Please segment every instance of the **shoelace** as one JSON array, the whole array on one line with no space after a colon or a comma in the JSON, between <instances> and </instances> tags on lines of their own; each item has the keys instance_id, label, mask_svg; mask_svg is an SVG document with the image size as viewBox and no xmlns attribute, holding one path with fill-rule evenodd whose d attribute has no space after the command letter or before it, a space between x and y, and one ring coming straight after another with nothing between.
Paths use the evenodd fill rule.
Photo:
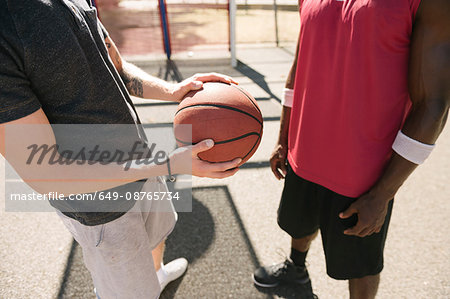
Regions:
<instances>
[{"instance_id":1,"label":"shoelace","mask_svg":"<svg viewBox=\"0 0 450 299\"><path fill-rule=\"evenodd\" d=\"M291 264L290 260L288 259L286 259L285 262L282 263L282 266L280 266L280 264L273 265L273 268L274 270L276 266L278 268L274 271L274 275L278 275L281 274L286 273L288 269Z\"/></svg>"}]
</instances>

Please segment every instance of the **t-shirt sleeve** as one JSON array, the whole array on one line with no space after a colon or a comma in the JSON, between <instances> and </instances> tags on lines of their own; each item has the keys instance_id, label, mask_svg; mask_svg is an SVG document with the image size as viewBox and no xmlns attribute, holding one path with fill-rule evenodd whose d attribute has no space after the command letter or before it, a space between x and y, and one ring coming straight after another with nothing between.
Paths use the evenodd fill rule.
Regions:
<instances>
[{"instance_id":1,"label":"t-shirt sleeve","mask_svg":"<svg viewBox=\"0 0 450 299\"><path fill-rule=\"evenodd\" d=\"M0 47L0 123L4 123L24 117L38 110L41 106L36 96L31 88L31 84L26 77L21 71L12 57L5 52L5 49Z\"/></svg>"},{"instance_id":2,"label":"t-shirt sleeve","mask_svg":"<svg viewBox=\"0 0 450 299\"><path fill-rule=\"evenodd\" d=\"M24 117L38 110L41 106L39 101L32 89L31 83L27 77L23 69L24 63L21 51L23 48L20 40L17 36L11 22L6 22L6 20L2 20L2 25L5 25L0 32L0 123L4 123Z\"/></svg>"}]
</instances>

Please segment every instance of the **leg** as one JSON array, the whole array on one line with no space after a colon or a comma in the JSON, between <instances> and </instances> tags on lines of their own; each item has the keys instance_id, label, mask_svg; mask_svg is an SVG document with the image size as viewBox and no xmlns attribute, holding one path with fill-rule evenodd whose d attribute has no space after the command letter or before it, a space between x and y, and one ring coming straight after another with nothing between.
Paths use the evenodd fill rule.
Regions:
<instances>
[{"instance_id":1,"label":"leg","mask_svg":"<svg viewBox=\"0 0 450 299\"><path fill-rule=\"evenodd\" d=\"M317 194L316 190L317 186L303 179L295 174L288 163L288 172L285 179L285 183L278 211L278 223L280 227L292 237L291 242L291 250L290 259L295 265L305 267L305 258L312 242L318 234L318 229L320 225L320 206L319 202L316 198Z\"/></svg>"},{"instance_id":2,"label":"leg","mask_svg":"<svg viewBox=\"0 0 450 299\"><path fill-rule=\"evenodd\" d=\"M377 292L380 279L380 274L375 275L367 276L361 278L355 279L349 279L349 285L350 299L374 299Z\"/></svg>"},{"instance_id":3,"label":"leg","mask_svg":"<svg viewBox=\"0 0 450 299\"><path fill-rule=\"evenodd\" d=\"M163 258L165 246L165 240L161 241L152 251L152 255L156 272L161 289L161 292L165 288L167 284L183 275L187 268L188 263L186 259L180 258L174 260L165 265L163 263Z\"/></svg>"},{"instance_id":4,"label":"leg","mask_svg":"<svg viewBox=\"0 0 450 299\"><path fill-rule=\"evenodd\" d=\"M298 239L292 238L291 243L291 249L290 258L291 260L296 266L305 267L305 260L312 241L317 236L318 232L317 230L316 232L310 235Z\"/></svg>"},{"instance_id":5,"label":"leg","mask_svg":"<svg viewBox=\"0 0 450 299\"><path fill-rule=\"evenodd\" d=\"M160 294L160 287L148 244L147 232L145 230L140 213L129 212L115 220L102 225L92 226L86 226L73 219L69 218L61 213L58 214L66 226L80 245L83 251L83 260L92 277L98 298L134 298L138 299L155 298ZM109 231L104 235L102 231Z\"/></svg>"},{"instance_id":6,"label":"leg","mask_svg":"<svg viewBox=\"0 0 450 299\"><path fill-rule=\"evenodd\" d=\"M349 285L350 299L371 299L375 298L377 292L380 279L380 273L383 268L383 254L393 202L390 202L388 212L386 216L385 222L380 232L363 238L344 235L343 231L348 228L354 226L358 220L356 215L351 219L340 219L337 215L348 207L355 199L335 194L330 194L324 201L323 207L324 213L321 219L330 219L321 225L322 238L327 265L327 272L330 277L341 280L349 280Z\"/></svg>"},{"instance_id":7,"label":"leg","mask_svg":"<svg viewBox=\"0 0 450 299\"><path fill-rule=\"evenodd\" d=\"M160 244L159 243L155 249L153 249L152 254L154 262L155 270L157 271L161 268L161 264L163 260L163 257L165 245L165 241L162 241Z\"/></svg>"},{"instance_id":8,"label":"leg","mask_svg":"<svg viewBox=\"0 0 450 299\"><path fill-rule=\"evenodd\" d=\"M303 252L305 252L309 250L311 243L316 237L318 233L318 231L316 231L316 232L308 236L298 239L296 239L292 238L291 243L291 247L298 251Z\"/></svg>"},{"instance_id":9,"label":"leg","mask_svg":"<svg viewBox=\"0 0 450 299\"><path fill-rule=\"evenodd\" d=\"M152 253L154 265L159 282L161 287L161 292L165 288L167 284L183 275L187 268L188 263L186 259L180 258L174 260L165 265L163 263L163 257L165 246L165 241L160 242L155 249L154 247Z\"/></svg>"},{"instance_id":10,"label":"leg","mask_svg":"<svg viewBox=\"0 0 450 299\"><path fill-rule=\"evenodd\" d=\"M260 267L253 274L253 279L255 284L261 287L274 287L282 283L287 283L297 285L303 285L310 281L308 272L305 266L305 258L312 240L316 237L320 223L319 213L320 209L319 201L315 200L316 192L315 193L316 185L304 180L296 175L288 163L287 173L278 211L278 223L281 228L292 237L291 246L291 251L290 258L279 264Z\"/></svg>"},{"instance_id":11,"label":"leg","mask_svg":"<svg viewBox=\"0 0 450 299\"><path fill-rule=\"evenodd\" d=\"M155 201L151 203L151 207L145 207L142 210L147 212L142 213L144 220L147 233L152 249L152 259L161 290L162 291L167 284L183 275L187 268L188 264L187 260L183 258L176 259L164 265L163 263L163 259L165 247L165 239L168 235L175 224L177 217L173 205L170 201ZM153 192L155 190L159 192L168 192L167 186L161 177L152 178L147 181L143 188L144 191ZM159 226L170 228L170 230L156 230Z\"/></svg>"}]
</instances>

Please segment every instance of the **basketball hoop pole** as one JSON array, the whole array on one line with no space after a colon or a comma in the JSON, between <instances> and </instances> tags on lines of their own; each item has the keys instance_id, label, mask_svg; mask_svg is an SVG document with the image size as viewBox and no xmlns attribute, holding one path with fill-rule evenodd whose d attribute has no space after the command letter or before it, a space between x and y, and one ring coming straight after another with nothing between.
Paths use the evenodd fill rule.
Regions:
<instances>
[{"instance_id":1,"label":"basketball hoop pole","mask_svg":"<svg viewBox=\"0 0 450 299\"><path fill-rule=\"evenodd\" d=\"M236 48L236 1L234 0L229 0L229 27L230 25L229 32L230 47L231 61L231 65L233 68L237 67Z\"/></svg>"},{"instance_id":2,"label":"basketball hoop pole","mask_svg":"<svg viewBox=\"0 0 450 299\"><path fill-rule=\"evenodd\" d=\"M164 77L167 81L170 75L174 81L178 82L182 82L182 77L174 61L171 60L172 49L171 48L171 42L169 24L168 16L167 11L167 6L165 0L158 0L158 4L162 34L164 50L167 58L166 63L166 71Z\"/></svg>"},{"instance_id":3,"label":"basketball hoop pole","mask_svg":"<svg viewBox=\"0 0 450 299\"><path fill-rule=\"evenodd\" d=\"M165 0L158 0L159 13L163 40L164 50L169 61L171 58L171 44L170 35L169 24L167 14L166 4Z\"/></svg>"},{"instance_id":4,"label":"basketball hoop pole","mask_svg":"<svg viewBox=\"0 0 450 299\"><path fill-rule=\"evenodd\" d=\"M279 47L279 41L278 24L278 9L277 0L273 0L274 15L275 31L276 46Z\"/></svg>"}]
</instances>

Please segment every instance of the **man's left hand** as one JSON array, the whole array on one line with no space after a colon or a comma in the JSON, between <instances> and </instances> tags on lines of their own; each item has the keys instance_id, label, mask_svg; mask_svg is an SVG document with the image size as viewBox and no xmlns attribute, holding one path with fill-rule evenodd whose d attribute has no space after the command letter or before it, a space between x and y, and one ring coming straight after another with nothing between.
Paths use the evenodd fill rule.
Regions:
<instances>
[{"instance_id":1,"label":"man's left hand","mask_svg":"<svg viewBox=\"0 0 450 299\"><path fill-rule=\"evenodd\" d=\"M201 89L204 82L221 82L229 84L238 84L234 79L229 76L217 73L207 73L203 74L196 74L191 77L173 85L172 95L174 100L172 101L181 102L184 96L189 92L193 90L197 90Z\"/></svg>"},{"instance_id":2,"label":"man's left hand","mask_svg":"<svg viewBox=\"0 0 450 299\"><path fill-rule=\"evenodd\" d=\"M384 223L388 207L388 204L391 199L387 200L379 196L374 195L369 192L359 198L349 206L346 210L339 214L339 217L343 219L351 217L353 214L357 214L358 220L356 225L344 231L344 234L362 237L368 236L374 233L379 233Z\"/></svg>"}]
</instances>

